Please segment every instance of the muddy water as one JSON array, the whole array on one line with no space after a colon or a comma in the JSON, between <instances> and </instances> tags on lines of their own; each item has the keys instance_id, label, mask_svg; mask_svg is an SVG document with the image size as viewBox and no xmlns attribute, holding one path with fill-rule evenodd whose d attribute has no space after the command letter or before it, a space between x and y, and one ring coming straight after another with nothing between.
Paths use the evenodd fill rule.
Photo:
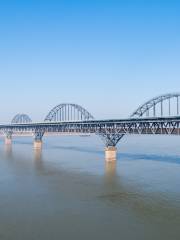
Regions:
<instances>
[{"instance_id":1,"label":"muddy water","mask_svg":"<svg viewBox=\"0 0 180 240\"><path fill-rule=\"evenodd\" d=\"M180 138L176 137L147 136L143 137L125 137L120 143L118 149L118 158L116 163L105 164L102 141L96 137L51 137L45 138L42 152L32 150L32 138L15 138L12 147L5 147L3 141L0 142L0 240L25 240L88 239L136 239L140 240L156 239L161 240L180 239Z\"/></svg>"}]
</instances>

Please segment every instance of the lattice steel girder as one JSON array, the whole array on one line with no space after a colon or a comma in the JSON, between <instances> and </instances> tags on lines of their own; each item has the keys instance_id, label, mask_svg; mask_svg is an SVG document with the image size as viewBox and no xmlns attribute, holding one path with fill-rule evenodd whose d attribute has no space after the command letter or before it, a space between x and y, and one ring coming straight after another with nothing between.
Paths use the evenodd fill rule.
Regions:
<instances>
[{"instance_id":1,"label":"lattice steel girder","mask_svg":"<svg viewBox=\"0 0 180 240\"><path fill-rule=\"evenodd\" d=\"M91 120L79 122L80 121L74 122L53 122L31 123L19 124L0 125L0 131L6 134L9 132L13 133L14 132L30 132L34 133L36 139L42 139L44 134L49 132L54 133L58 132L75 134L79 133L96 134L102 136L106 141L106 145L115 146L120 139L121 139L123 135L128 134L157 134L180 135L180 117L167 117L165 118L146 118L128 119L106 120Z\"/></svg>"}]
</instances>

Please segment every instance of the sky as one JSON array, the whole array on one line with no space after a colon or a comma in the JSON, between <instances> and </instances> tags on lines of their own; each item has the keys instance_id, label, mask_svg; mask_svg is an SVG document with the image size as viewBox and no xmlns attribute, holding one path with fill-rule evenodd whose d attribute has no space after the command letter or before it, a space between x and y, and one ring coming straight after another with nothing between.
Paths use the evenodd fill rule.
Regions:
<instances>
[{"instance_id":1,"label":"sky","mask_svg":"<svg viewBox=\"0 0 180 240\"><path fill-rule=\"evenodd\" d=\"M0 7L0 122L10 122L14 115L18 113L26 113L35 121L42 121L48 113L55 105L66 102L79 104L86 108L96 119L127 117L142 103L151 98L165 93L180 92L180 1L174 0L71 0L0 0Z\"/></svg>"}]
</instances>

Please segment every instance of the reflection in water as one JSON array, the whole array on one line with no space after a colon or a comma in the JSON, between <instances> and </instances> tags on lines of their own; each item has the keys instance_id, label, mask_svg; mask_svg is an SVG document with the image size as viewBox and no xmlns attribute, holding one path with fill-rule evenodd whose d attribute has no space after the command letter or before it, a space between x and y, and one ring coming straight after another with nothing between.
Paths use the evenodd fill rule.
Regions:
<instances>
[{"instance_id":1,"label":"reflection in water","mask_svg":"<svg viewBox=\"0 0 180 240\"><path fill-rule=\"evenodd\" d=\"M38 170L42 170L44 166L43 162L42 149L43 148L34 148L34 153L33 151L34 155L34 164L36 169Z\"/></svg>"},{"instance_id":2,"label":"reflection in water","mask_svg":"<svg viewBox=\"0 0 180 240\"><path fill-rule=\"evenodd\" d=\"M11 159L13 155L12 148L12 144L4 144L4 154L6 159Z\"/></svg>"},{"instance_id":3,"label":"reflection in water","mask_svg":"<svg viewBox=\"0 0 180 240\"><path fill-rule=\"evenodd\" d=\"M99 195L99 199L104 202L116 208L120 208L125 206L133 211L138 216L142 219L146 219L147 217L151 218L166 219L169 221L174 222L180 221L180 211L179 200L177 203L177 199L179 199L179 194L170 196L167 194L156 192L151 191L149 192L142 189L134 183L123 178L122 176L118 175L117 162L116 161L112 162L105 162L105 182L103 194Z\"/></svg>"},{"instance_id":4,"label":"reflection in water","mask_svg":"<svg viewBox=\"0 0 180 240\"><path fill-rule=\"evenodd\" d=\"M110 184L111 185L116 183L117 177L116 165L116 161L110 161L112 162L105 161L105 180L106 184Z\"/></svg>"},{"instance_id":5,"label":"reflection in water","mask_svg":"<svg viewBox=\"0 0 180 240\"><path fill-rule=\"evenodd\" d=\"M37 149L39 148L34 148L34 160L37 161L41 161L42 159L42 149L41 148Z\"/></svg>"},{"instance_id":6,"label":"reflection in water","mask_svg":"<svg viewBox=\"0 0 180 240\"><path fill-rule=\"evenodd\" d=\"M78 148L81 143L77 142L77 146L72 149L69 148L70 143L62 143L65 147L54 147L58 142L50 142L50 144L42 150L32 148L32 144L26 144L14 143L12 152L12 145L3 146L4 151L0 159L0 173L1 179L0 204L1 208L0 221L0 239L8 239L19 240L20 234L25 240L38 239L48 240L55 236L64 239L119 239L119 237L129 240L131 239L146 240L152 239L159 240L180 239L179 223L180 221L180 193L178 184L175 188L174 184L180 182L180 169L179 164L171 164L171 158L157 161L159 154L151 156L147 155L141 156L136 153L132 154L122 154L117 161L111 162L104 162L103 154L100 155L96 146L94 146L95 150L86 151L86 147ZM5 161L4 155L9 159L13 159L13 161ZM173 238L169 235L173 232ZM147 161L150 159L155 161ZM150 234L154 234L153 238ZM34 235L32 238L32 231Z\"/></svg>"},{"instance_id":7,"label":"reflection in water","mask_svg":"<svg viewBox=\"0 0 180 240\"><path fill-rule=\"evenodd\" d=\"M104 178L105 176L104 187L105 187L104 190L103 194L99 196L99 199L105 201L114 205L118 205L122 204L125 199L126 201L131 198L132 194L136 195L133 188L133 186L131 190L131 186L124 185L121 180L120 176L118 176L117 169L117 161L113 161L109 162L105 162L105 171Z\"/></svg>"}]
</instances>

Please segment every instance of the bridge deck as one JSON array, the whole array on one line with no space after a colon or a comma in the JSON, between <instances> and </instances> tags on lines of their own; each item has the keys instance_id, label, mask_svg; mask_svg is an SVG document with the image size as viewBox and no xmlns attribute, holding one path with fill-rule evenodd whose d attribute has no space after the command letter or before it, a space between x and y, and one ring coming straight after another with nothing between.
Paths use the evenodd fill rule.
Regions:
<instances>
[{"instance_id":1,"label":"bridge deck","mask_svg":"<svg viewBox=\"0 0 180 240\"><path fill-rule=\"evenodd\" d=\"M16 134L19 132L25 132L40 133L44 135L46 133L60 132L75 133L94 133L102 135L115 134L175 134L180 134L180 117L160 117L156 118L154 117L152 118L137 118L121 119L99 120L78 121L62 122L47 122L31 123L9 124L0 125L0 131L5 133L10 132Z\"/></svg>"},{"instance_id":2,"label":"bridge deck","mask_svg":"<svg viewBox=\"0 0 180 240\"><path fill-rule=\"evenodd\" d=\"M94 125L112 124L120 124L125 123L123 124L134 123L154 123L173 122L180 122L180 116L174 116L170 117L160 117L142 118L134 118L120 119L116 119L98 120L78 121L70 121L52 122L37 122L25 123L7 124L0 124L0 129L9 128L17 128L24 127L28 128L35 127L40 127L66 125Z\"/></svg>"}]
</instances>

